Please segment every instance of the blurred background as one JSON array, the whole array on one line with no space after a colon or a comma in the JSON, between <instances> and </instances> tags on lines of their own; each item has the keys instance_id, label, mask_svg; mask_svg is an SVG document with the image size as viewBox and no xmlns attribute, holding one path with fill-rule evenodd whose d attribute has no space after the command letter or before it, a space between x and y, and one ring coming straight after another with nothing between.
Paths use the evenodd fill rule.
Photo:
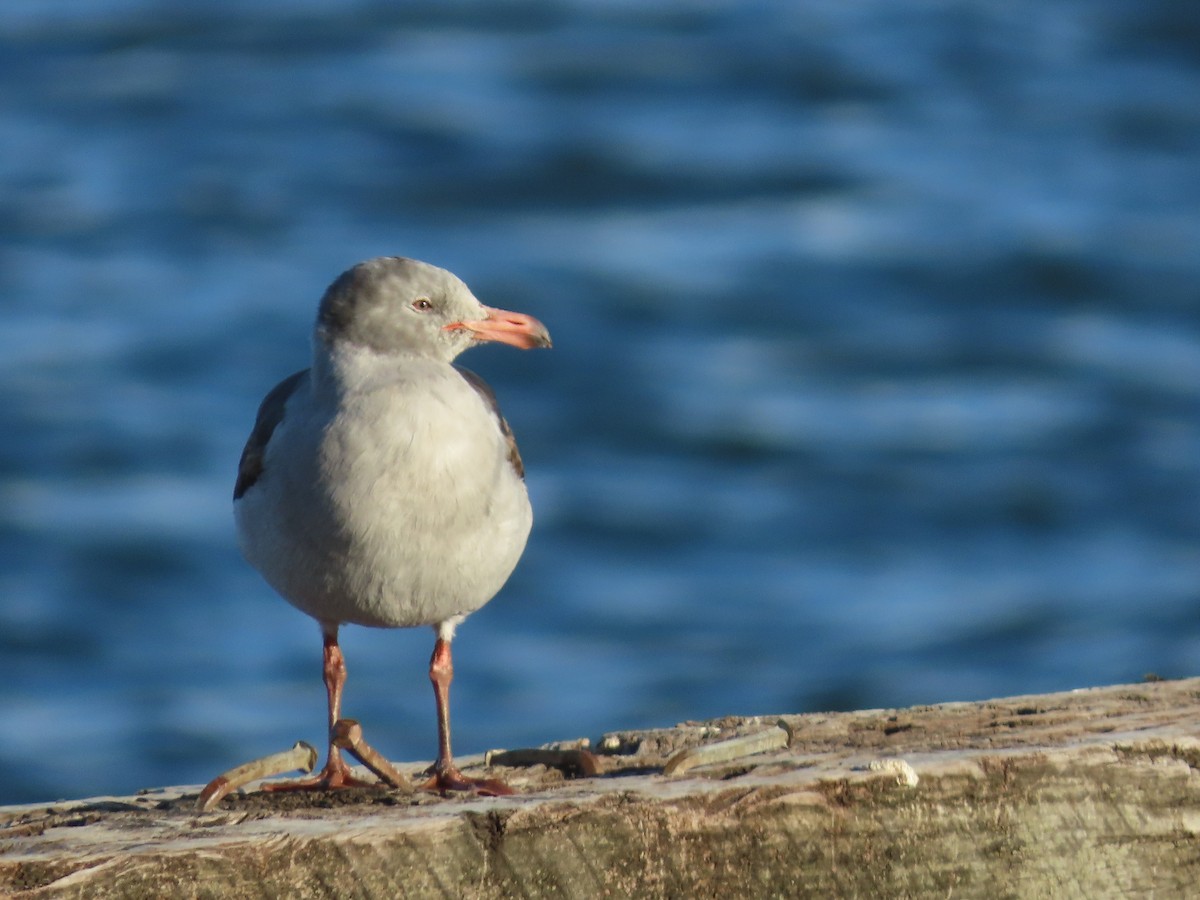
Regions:
<instances>
[{"instance_id":1,"label":"blurred background","mask_svg":"<svg viewBox=\"0 0 1200 900\"><path fill-rule=\"evenodd\" d=\"M464 362L492 381L521 442L537 521L525 558L502 595L463 626L456 643L455 736L459 754L728 714L771 714L965 700L1200 673L1200 7L1171 0L680 2L216 2L190 6L147 0L15 0L0 7L0 498L0 802L37 801L193 782L302 738L321 745L324 708L317 626L274 595L236 553L230 508L234 467L263 392L307 363L310 322L323 287L352 262L382 253L415 256L456 271L486 303L538 315L556 337L552 353L476 349ZM346 628L347 714L365 721L370 741L398 761L432 758L436 723L426 669L433 633Z\"/></svg>"}]
</instances>

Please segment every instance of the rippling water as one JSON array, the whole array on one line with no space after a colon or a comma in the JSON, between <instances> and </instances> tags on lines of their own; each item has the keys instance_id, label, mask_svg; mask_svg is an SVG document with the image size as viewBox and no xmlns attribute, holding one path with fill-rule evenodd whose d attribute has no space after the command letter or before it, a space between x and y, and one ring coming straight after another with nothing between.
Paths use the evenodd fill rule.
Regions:
<instances>
[{"instance_id":1,"label":"rippling water","mask_svg":"<svg viewBox=\"0 0 1200 900\"><path fill-rule=\"evenodd\" d=\"M486 303L535 313L556 335L552 354L473 350L468 364L491 380L522 443L537 520L526 557L501 597L466 623L456 644L455 743L462 753L704 717L968 699L1200 672L1200 51L1200 12L1169 0L917 3L576 2L207 4L201 9L132 0L39 0L0 9L0 292L0 519L1 801L39 800L199 781L252 756L321 737L320 645L315 625L277 598L236 555L229 505L234 465L261 393L306 362L308 328L322 287L352 261L383 253L416 256L455 270ZM432 634L345 629L349 714L366 721L373 743L400 760L432 755L435 717L424 672Z\"/></svg>"}]
</instances>

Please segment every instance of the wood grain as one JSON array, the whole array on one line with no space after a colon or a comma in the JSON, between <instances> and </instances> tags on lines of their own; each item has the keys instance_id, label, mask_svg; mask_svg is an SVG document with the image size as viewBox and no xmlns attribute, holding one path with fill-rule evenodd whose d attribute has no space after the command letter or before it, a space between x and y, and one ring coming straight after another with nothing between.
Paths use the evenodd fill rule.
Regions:
<instances>
[{"instance_id":1,"label":"wood grain","mask_svg":"<svg viewBox=\"0 0 1200 900\"><path fill-rule=\"evenodd\" d=\"M199 788L163 789L136 796L0 809L0 894L21 897L461 897L470 898L755 896L760 897L1188 897L1200 882L1200 678L910 709L782 716L794 735L791 746L663 777L661 765L684 749L774 728L780 716L728 719L605 736L593 749L605 763L599 776L568 779L554 768L495 769L521 792L507 799L449 798L368 789L339 795L234 794L208 814L190 809ZM904 760L919 779L906 785L894 766L870 767L878 760Z\"/></svg>"}]
</instances>

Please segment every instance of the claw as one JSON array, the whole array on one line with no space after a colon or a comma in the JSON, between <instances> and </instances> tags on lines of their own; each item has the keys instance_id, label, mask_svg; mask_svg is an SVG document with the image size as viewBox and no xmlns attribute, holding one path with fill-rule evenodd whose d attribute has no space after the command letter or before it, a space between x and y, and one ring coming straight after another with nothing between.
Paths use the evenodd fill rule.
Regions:
<instances>
[{"instance_id":1,"label":"claw","mask_svg":"<svg viewBox=\"0 0 1200 900\"><path fill-rule=\"evenodd\" d=\"M455 791L472 792L482 796L503 796L512 795L516 792L505 783L497 779L479 779L466 777L454 766L439 768L434 766L430 779L419 786L423 790L444 794Z\"/></svg>"},{"instance_id":2,"label":"claw","mask_svg":"<svg viewBox=\"0 0 1200 900\"><path fill-rule=\"evenodd\" d=\"M359 779L344 762L335 748L331 748L330 756L322 770L316 775L310 778L288 781L262 784L262 790L271 792L320 791L359 787L380 787L380 782L373 780Z\"/></svg>"}]
</instances>

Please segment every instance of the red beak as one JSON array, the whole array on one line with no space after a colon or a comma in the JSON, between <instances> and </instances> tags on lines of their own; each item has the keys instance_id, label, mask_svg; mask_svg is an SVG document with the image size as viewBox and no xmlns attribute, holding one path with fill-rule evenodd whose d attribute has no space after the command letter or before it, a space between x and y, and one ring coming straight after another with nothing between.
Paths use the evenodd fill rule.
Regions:
<instances>
[{"instance_id":1,"label":"red beak","mask_svg":"<svg viewBox=\"0 0 1200 900\"><path fill-rule=\"evenodd\" d=\"M552 346L550 335L544 325L534 317L525 314L492 308L484 307L487 314L486 318L481 320L454 322L443 327L448 330L465 329L472 331L475 341L494 341L509 344L521 349L548 348Z\"/></svg>"}]
</instances>

